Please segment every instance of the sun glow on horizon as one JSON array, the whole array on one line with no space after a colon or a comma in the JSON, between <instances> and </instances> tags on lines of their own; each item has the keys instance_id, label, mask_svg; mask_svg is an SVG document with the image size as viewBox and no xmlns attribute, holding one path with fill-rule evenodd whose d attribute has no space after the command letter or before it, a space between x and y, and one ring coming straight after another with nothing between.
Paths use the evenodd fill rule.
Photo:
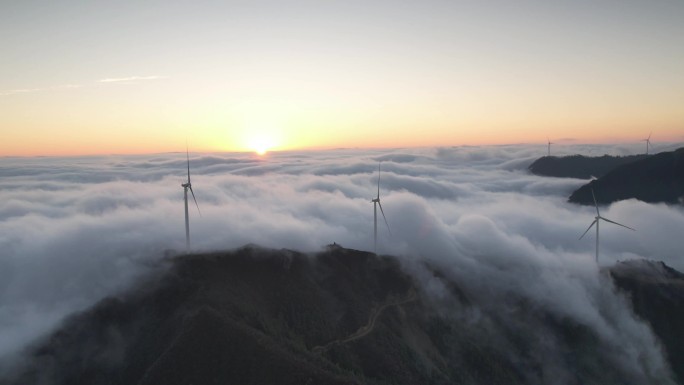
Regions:
<instances>
[{"instance_id":1,"label":"sun glow on horizon","mask_svg":"<svg viewBox=\"0 0 684 385\"><path fill-rule=\"evenodd\" d=\"M269 148L264 145L259 145L254 149L257 154L258 155L263 156L261 155L265 155Z\"/></svg>"},{"instance_id":2,"label":"sun glow on horizon","mask_svg":"<svg viewBox=\"0 0 684 385\"><path fill-rule=\"evenodd\" d=\"M514 143L542 143L565 138L577 143L640 142L652 132L652 142L684 142L684 49L684 1L642 2L570 2L557 7L546 2L522 1L513 8L482 2L429 1L425 3L363 2L364 17L357 17L358 7L347 2L268 2L268 6L251 2L211 1L200 7L188 5L160 6L160 2L122 0L83 7L77 2L47 2L42 8L25 1L5 1L0 14L4 60L0 77L0 156L65 156L156 153L182 151L188 138L191 151L220 152L248 152L262 157L273 151L319 150L345 148L380 148L496 145Z\"/></svg>"},{"instance_id":3,"label":"sun glow on horizon","mask_svg":"<svg viewBox=\"0 0 684 385\"><path fill-rule=\"evenodd\" d=\"M280 145L279 134L278 135L279 130L262 126L261 128L253 128L249 129L245 136L244 143L244 147L250 151L254 151L257 155L262 156Z\"/></svg>"}]
</instances>

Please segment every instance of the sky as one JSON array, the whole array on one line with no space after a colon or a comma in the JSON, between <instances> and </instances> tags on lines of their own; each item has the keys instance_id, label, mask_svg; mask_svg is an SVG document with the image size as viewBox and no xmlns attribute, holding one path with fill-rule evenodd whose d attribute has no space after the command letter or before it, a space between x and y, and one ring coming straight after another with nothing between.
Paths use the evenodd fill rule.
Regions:
<instances>
[{"instance_id":1,"label":"sky","mask_svg":"<svg viewBox=\"0 0 684 385\"><path fill-rule=\"evenodd\" d=\"M436 276L418 268L425 260L438 267L474 298L472 312L456 314L486 323L487 317L506 317L514 335L534 335L540 341L539 361L560 378L575 378L551 353L556 336L539 337L543 330L510 315L519 312L510 296L564 319L589 327L610 351L637 383L663 383L647 376L668 373L667 364L649 327L633 313L627 299L598 268L594 260L595 240L593 231L578 239L594 219L594 208L567 203L568 196L589 180L535 176L526 171L529 164L546 153L546 145L469 146L395 149L351 149L271 152L262 157L250 152L189 153L192 183L201 213L190 203L190 229L193 252L233 249L249 244L314 253L335 242L351 249L373 251L373 203L377 190L377 168L381 161L380 197L391 233L379 219L378 253L395 255L437 303L449 292ZM185 250L183 183L186 177L185 153L160 154L51 157L10 157L0 162L0 202L0 354L0 374L15 366L18 352L59 325L65 317L111 295L118 295L145 277L158 272L165 257ZM628 200L601 207L603 217L637 229L633 231L602 223L599 266L613 266L617 261L655 259L684 272L684 207ZM641 142L621 145L554 145L556 154L627 155L641 151ZM672 150L682 143L659 147L658 151Z\"/></svg>"},{"instance_id":2,"label":"sky","mask_svg":"<svg viewBox=\"0 0 684 385\"><path fill-rule=\"evenodd\" d=\"M529 143L542 143L548 139L573 143L633 143L652 135L652 142L684 141L684 3L678 0L522 1L269 1L8 1L0 4L0 135L0 156L142 154L182 151L188 141L193 150L203 152L348 148L382 148Z\"/></svg>"}]
</instances>

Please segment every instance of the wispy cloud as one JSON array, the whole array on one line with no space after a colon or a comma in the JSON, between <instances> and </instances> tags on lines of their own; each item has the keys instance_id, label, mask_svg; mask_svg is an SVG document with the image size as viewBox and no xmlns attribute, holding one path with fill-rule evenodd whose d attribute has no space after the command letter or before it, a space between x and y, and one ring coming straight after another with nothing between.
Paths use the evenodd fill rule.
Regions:
<instances>
[{"instance_id":1,"label":"wispy cloud","mask_svg":"<svg viewBox=\"0 0 684 385\"><path fill-rule=\"evenodd\" d=\"M100 83L104 83L125 82L129 82L143 80L155 80L167 78L163 76L159 76L153 75L155 76L133 76L117 78L105 78L98 81Z\"/></svg>"},{"instance_id":2,"label":"wispy cloud","mask_svg":"<svg viewBox=\"0 0 684 385\"><path fill-rule=\"evenodd\" d=\"M81 85L69 84L63 84L65 85L51 86L53 87L31 88L17 89L5 91L0 92L0 96L7 96L19 94L33 93L43 91L56 90L63 89L78 88L82 87Z\"/></svg>"},{"instance_id":3,"label":"wispy cloud","mask_svg":"<svg viewBox=\"0 0 684 385\"><path fill-rule=\"evenodd\" d=\"M0 92L0 96L7 96L21 94L28 94L41 91L60 90L70 88L80 88L84 86L76 84L62 84L62 85L50 87L32 88L21 88L14 90L4 91Z\"/></svg>"},{"instance_id":4,"label":"wispy cloud","mask_svg":"<svg viewBox=\"0 0 684 385\"><path fill-rule=\"evenodd\" d=\"M8 96L18 94L29 93L36 92L42 90L44 90L44 88L36 88L32 89L19 89L11 90L0 92L0 96Z\"/></svg>"},{"instance_id":5,"label":"wispy cloud","mask_svg":"<svg viewBox=\"0 0 684 385\"><path fill-rule=\"evenodd\" d=\"M25 88L2 91L0 91L0 97L41 92L55 90L81 88L88 86L89 85L71 84L60 85L47 87ZM126 83L130 84L139 81L144 81L164 79L168 77L154 75L152 76L134 76L115 78L106 78L95 81L97 83ZM92 82L89 86L93 86Z\"/></svg>"}]
</instances>

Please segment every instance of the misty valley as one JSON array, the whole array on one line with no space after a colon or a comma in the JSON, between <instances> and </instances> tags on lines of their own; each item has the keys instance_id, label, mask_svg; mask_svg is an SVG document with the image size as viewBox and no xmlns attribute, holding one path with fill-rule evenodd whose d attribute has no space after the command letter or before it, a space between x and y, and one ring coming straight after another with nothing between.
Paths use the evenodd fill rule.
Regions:
<instances>
[{"instance_id":1,"label":"misty valley","mask_svg":"<svg viewBox=\"0 0 684 385\"><path fill-rule=\"evenodd\" d=\"M629 145L558 145L553 156L549 148L532 145L367 150L347 149L256 154L183 152L151 155L4 159L1 168L0 257L0 382L10 384L589 384L684 384L684 251L680 238L684 231L684 152L674 144L646 157Z\"/></svg>"}]
</instances>

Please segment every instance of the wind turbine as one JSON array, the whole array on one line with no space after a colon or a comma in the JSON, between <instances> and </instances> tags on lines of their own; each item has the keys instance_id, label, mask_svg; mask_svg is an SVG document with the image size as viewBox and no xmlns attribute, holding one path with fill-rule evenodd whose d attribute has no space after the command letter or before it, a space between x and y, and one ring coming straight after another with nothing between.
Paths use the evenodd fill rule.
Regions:
<instances>
[{"instance_id":1,"label":"wind turbine","mask_svg":"<svg viewBox=\"0 0 684 385\"><path fill-rule=\"evenodd\" d=\"M591 189L592 195L594 201L597 215L594 220L588 228L582 235L579 239L582 239L595 223L596 227L596 262L598 265L599 249L599 224L600 220L601 220L621 226L631 230L636 231L636 230L632 228L613 221L603 217L600 215L598 206L594 194L593 189Z\"/></svg>"},{"instance_id":2,"label":"wind turbine","mask_svg":"<svg viewBox=\"0 0 684 385\"><path fill-rule=\"evenodd\" d=\"M188 195L187 193L189 189L196 204L198 211L201 217L201 212L198 205L192 188L190 176L189 157L189 152L186 145L187 169L188 175L187 183L180 184L184 189L185 213L185 222L186 242L186 246L187 250L190 250L190 240L189 223L188 200Z\"/></svg>"},{"instance_id":3,"label":"wind turbine","mask_svg":"<svg viewBox=\"0 0 684 385\"><path fill-rule=\"evenodd\" d=\"M379 206L383 217L387 227L391 236L391 232L383 210L380 201L380 162L378 165L378 180L377 197L371 201L374 205L374 251L377 255L377 207Z\"/></svg>"},{"instance_id":4,"label":"wind turbine","mask_svg":"<svg viewBox=\"0 0 684 385\"><path fill-rule=\"evenodd\" d=\"M552 142L550 142L550 140L547 136L548 148L548 154L549 158L551 156L550 151Z\"/></svg>"},{"instance_id":5,"label":"wind turbine","mask_svg":"<svg viewBox=\"0 0 684 385\"><path fill-rule=\"evenodd\" d=\"M646 142L646 155L648 155L649 154L650 138L652 134L652 131L647 138L642 140Z\"/></svg>"}]
</instances>

